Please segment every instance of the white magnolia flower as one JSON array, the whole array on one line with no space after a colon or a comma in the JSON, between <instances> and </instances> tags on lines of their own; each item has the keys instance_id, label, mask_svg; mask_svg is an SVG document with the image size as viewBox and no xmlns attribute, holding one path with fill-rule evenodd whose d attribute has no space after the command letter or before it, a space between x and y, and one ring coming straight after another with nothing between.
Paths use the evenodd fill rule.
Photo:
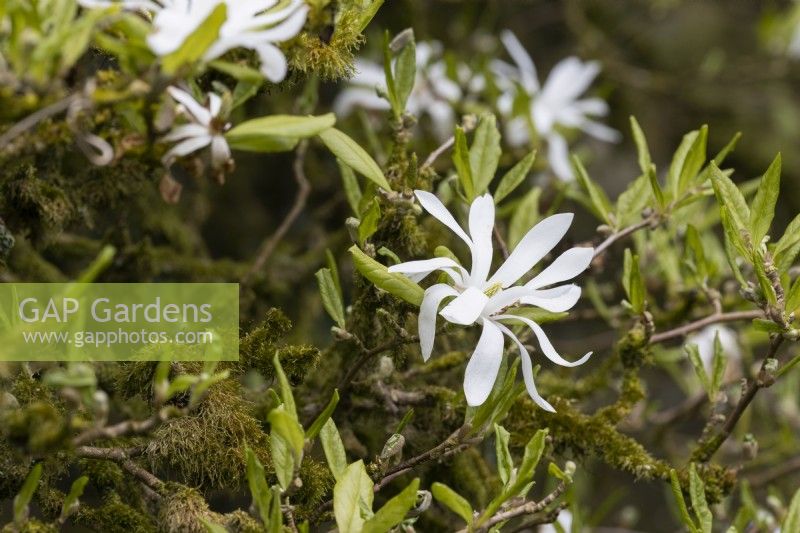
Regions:
<instances>
[{"instance_id":1,"label":"white magnolia flower","mask_svg":"<svg viewBox=\"0 0 800 533\"><path fill-rule=\"evenodd\" d=\"M579 129L601 140L612 142L617 141L620 137L618 132L589 118L607 115L608 111L607 103L599 98L579 98L589 87L600 71L599 63L595 61L584 62L576 57L567 57L554 67L543 86L540 86L536 68L531 58L513 33L506 30L501 35L501 39L516 66L495 59L491 66L502 94L497 103L500 112L509 119L506 124L506 138L511 146L521 146L530 142L530 127L532 122L537 134L547 142L549 161L556 175L561 179L570 180L574 178L569 159L567 140L560 133L560 128ZM528 116L513 116L514 103L520 95L528 101Z\"/></svg>"},{"instance_id":2,"label":"white magnolia flower","mask_svg":"<svg viewBox=\"0 0 800 533\"><path fill-rule=\"evenodd\" d=\"M88 8L106 7L117 4L128 10L145 10L152 13L154 30L148 38L148 45L156 55L165 56L179 49L185 41L208 17L217 6L224 2L227 9L227 18L220 29L218 38L205 52L204 59L208 61L215 59L235 48L245 48L253 50L258 54L261 64L261 72L269 81L278 82L284 80L287 70L287 61L285 55L275 44L294 38L304 26L309 8L303 0L290 0L286 2L274 0L123 0L116 2L110 0L79 0L80 4Z\"/></svg>"},{"instance_id":3,"label":"white magnolia flower","mask_svg":"<svg viewBox=\"0 0 800 533\"><path fill-rule=\"evenodd\" d=\"M708 326L687 338L687 343L696 345L700 356L707 373L711 373L713 369L713 360L715 348L715 339L718 336L724 354L730 362L737 363L741 360L742 355L738 340L735 331L727 327L716 324ZM730 365L728 371L734 369Z\"/></svg>"},{"instance_id":4,"label":"white magnolia flower","mask_svg":"<svg viewBox=\"0 0 800 533\"><path fill-rule=\"evenodd\" d=\"M188 93L175 87L168 87L168 92L179 105L178 112L189 119L189 123L175 126L162 140L166 142L178 142L175 146L168 151L163 158L164 163L168 166L177 159L209 146L211 147L212 166L216 169L222 168L231 158L231 152L223 133L230 126L219 117L222 105L221 97L213 93L208 93L208 103L207 107L200 104Z\"/></svg>"},{"instance_id":5,"label":"white magnolia flower","mask_svg":"<svg viewBox=\"0 0 800 533\"><path fill-rule=\"evenodd\" d=\"M487 194L474 199L469 212L469 232L465 232L436 196L424 191L414 191L423 208L449 228L465 242L471 251L471 271L467 270L454 260L444 257L392 265L388 271L403 274L417 282L436 270L446 272L453 284L438 283L426 289L419 313L418 325L422 355L425 361L430 357L434 342L437 312L449 322L466 326L477 324L482 325L482 334L466 368L464 389L468 404L474 406L482 404L490 394L498 373L504 347L504 334L516 344L520 354L525 385L532 399L545 410L554 411L553 407L538 394L533 379L533 369L528 350L504 322L522 323L532 330L545 356L556 364L571 367L585 363L591 352L575 362L567 361L558 354L539 325L527 318L507 313L508 308L515 305L533 305L552 312L561 312L572 308L580 297L581 288L574 284L550 286L575 277L587 268L593 256L593 248L571 248L524 285L514 285L551 251L566 233L574 216L570 213L558 214L544 219L526 234L503 264L489 277L493 255L492 237L495 215L493 198ZM453 299L439 312L439 307L448 297Z\"/></svg>"},{"instance_id":6,"label":"white magnolia flower","mask_svg":"<svg viewBox=\"0 0 800 533\"><path fill-rule=\"evenodd\" d=\"M463 94L459 84L448 77L446 64L442 59L434 60L441 52L441 43L435 42L421 42L416 44L416 77L414 87L407 101L407 112L419 117L425 114L430 116L434 132L438 138L444 139L451 135L455 124L455 113L453 106L461 99ZM351 86L341 92L334 101L333 108L337 116L348 116L355 108L363 108L369 110L388 110L391 106L386 99L379 96L378 92L386 92L385 72L383 65L358 58L355 63L356 74L350 81ZM466 74L462 68L458 78L463 78ZM471 84L480 82L470 80Z\"/></svg>"}]
</instances>

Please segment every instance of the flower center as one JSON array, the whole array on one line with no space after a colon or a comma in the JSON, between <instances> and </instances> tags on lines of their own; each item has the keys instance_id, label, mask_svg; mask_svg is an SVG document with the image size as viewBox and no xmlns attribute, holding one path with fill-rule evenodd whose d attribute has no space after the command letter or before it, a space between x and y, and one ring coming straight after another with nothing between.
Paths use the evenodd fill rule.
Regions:
<instances>
[{"instance_id":1,"label":"flower center","mask_svg":"<svg viewBox=\"0 0 800 533\"><path fill-rule=\"evenodd\" d=\"M491 297L500 292L501 292L502 288L502 284L500 283L494 283L486 289L485 288L484 292L486 296Z\"/></svg>"}]
</instances>

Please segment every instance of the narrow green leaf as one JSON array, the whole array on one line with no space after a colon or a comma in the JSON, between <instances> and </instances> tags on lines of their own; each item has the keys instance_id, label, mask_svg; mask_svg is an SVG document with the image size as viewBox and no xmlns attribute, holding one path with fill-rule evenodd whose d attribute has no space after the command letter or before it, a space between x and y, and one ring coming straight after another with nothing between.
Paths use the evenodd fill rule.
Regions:
<instances>
[{"instance_id":1,"label":"narrow green leaf","mask_svg":"<svg viewBox=\"0 0 800 533\"><path fill-rule=\"evenodd\" d=\"M724 353L723 347L719 338L719 332L716 333L714 341L714 350L712 362L712 373L710 387L710 398L712 402L716 401L717 396L721 387L727 364L727 358Z\"/></svg>"},{"instance_id":2,"label":"narrow green leaf","mask_svg":"<svg viewBox=\"0 0 800 533\"><path fill-rule=\"evenodd\" d=\"M509 448L509 442L510 434L506 429L496 423L494 426L495 436L495 447L498 472L504 486L508 483L513 473L514 467Z\"/></svg>"},{"instance_id":3,"label":"narrow green leaf","mask_svg":"<svg viewBox=\"0 0 800 533\"><path fill-rule=\"evenodd\" d=\"M697 525L691 517L684 498L682 489L675 469L670 469L670 484L672 492L679 510L680 517L682 522L691 533L698 531Z\"/></svg>"},{"instance_id":4,"label":"narrow green leaf","mask_svg":"<svg viewBox=\"0 0 800 533\"><path fill-rule=\"evenodd\" d=\"M453 162L465 195L468 201L472 201L475 197L475 181L472 172L466 136L465 132L461 126L457 126L455 130L454 141L454 148L452 156Z\"/></svg>"},{"instance_id":5,"label":"narrow green leaf","mask_svg":"<svg viewBox=\"0 0 800 533\"><path fill-rule=\"evenodd\" d=\"M268 529L268 533L284 533L283 522L283 515L281 501L281 488L272 485L271 490L272 495L271 499L270 514L270 520L266 524Z\"/></svg>"},{"instance_id":6,"label":"narrow green leaf","mask_svg":"<svg viewBox=\"0 0 800 533\"><path fill-rule=\"evenodd\" d=\"M712 529L713 516L708 506L705 495L704 487L702 481L697 473L695 464L691 463L689 471L690 489L690 496L693 510L698 519L702 533L711 533Z\"/></svg>"},{"instance_id":7,"label":"narrow green leaf","mask_svg":"<svg viewBox=\"0 0 800 533\"><path fill-rule=\"evenodd\" d=\"M714 400L711 390L711 383L700 355L698 347L696 344L686 344L685 350L696 374L700 380L704 391L708 394L709 398L713 403Z\"/></svg>"},{"instance_id":8,"label":"narrow green leaf","mask_svg":"<svg viewBox=\"0 0 800 533\"><path fill-rule=\"evenodd\" d=\"M283 369L277 351L273 358L273 365L279 384L280 392L280 396L286 411L295 421L298 420L295 403L290 383L289 382Z\"/></svg>"},{"instance_id":9,"label":"narrow green leaf","mask_svg":"<svg viewBox=\"0 0 800 533\"><path fill-rule=\"evenodd\" d=\"M384 2L384 0L372 0L362 4L361 15L359 22L359 33L362 33L373 18L381 6ZM335 26L338 30L339 25Z\"/></svg>"},{"instance_id":10,"label":"narrow green leaf","mask_svg":"<svg viewBox=\"0 0 800 533\"><path fill-rule=\"evenodd\" d=\"M363 528L362 533L384 533L391 530L403 521L406 515L416 504L417 492L419 485L419 479L414 479L405 489L388 501L377 511L373 517L366 521Z\"/></svg>"},{"instance_id":11,"label":"narrow green leaf","mask_svg":"<svg viewBox=\"0 0 800 533\"><path fill-rule=\"evenodd\" d=\"M352 168L380 187L387 191L392 191L381 169L371 156L359 145L351 138L342 132L332 127L319 133L319 137L329 150L344 163Z\"/></svg>"},{"instance_id":12,"label":"narrow green leaf","mask_svg":"<svg viewBox=\"0 0 800 533\"><path fill-rule=\"evenodd\" d=\"M373 199L366 211L362 214L360 223L358 228L359 238L359 243L362 247L368 238L372 236L377 231L381 215L380 205L376 197Z\"/></svg>"},{"instance_id":13,"label":"narrow green leaf","mask_svg":"<svg viewBox=\"0 0 800 533\"><path fill-rule=\"evenodd\" d=\"M276 433L290 445L295 457L295 465L299 465L302 457L304 442L304 434L302 426L286 411L283 405L272 410L268 416L268 420L271 426L273 434Z\"/></svg>"},{"instance_id":14,"label":"narrow green leaf","mask_svg":"<svg viewBox=\"0 0 800 533\"><path fill-rule=\"evenodd\" d=\"M337 325L341 328L345 328L345 314L341 296L329 268L322 268L315 273L323 305L325 309Z\"/></svg>"},{"instance_id":15,"label":"narrow green leaf","mask_svg":"<svg viewBox=\"0 0 800 533\"><path fill-rule=\"evenodd\" d=\"M508 236L508 246L513 250L525 235L540 219L539 206L539 201L541 193L541 189L537 187L530 190L519 202L513 212L509 223Z\"/></svg>"},{"instance_id":16,"label":"narrow green leaf","mask_svg":"<svg viewBox=\"0 0 800 533\"><path fill-rule=\"evenodd\" d=\"M781 156L782 155L778 154L762 177L758 189L751 205L749 227L753 237L753 243L757 246L767 234L771 225L780 188Z\"/></svg>"},{"instance_id":17,"label":"narrow green leaf","mask_svg":"<svg viewBox=\"0 0 800 533\"><path fill-rule=\"evenodd\" d=\"M673 198L677 199L679 195L679 185L682 172L688 155L699 135L699 131L695 130L684 135L678 148L673 155L667 175L667 188L671 193Z\"/></svg>"},{"instance_id":18,"label":"narrow green leaf","mask_svg":"<svg viewBox=\"0 0 800 533\"><path fill-rule=\"evenodd\" d=\"M573 155L572 160L576 173L577 179L582 188L589 198L596 216L610 226L614 226L614 222L611 217L612 208L611 203L603 190L593 181L592 181L578 157Z\"/></svg>"},{"instance_id":19,"label":"narrow green leaf","mask_svg":"<svg viewBox=\"0 0 800 533\"><path fill-rule=\"evenodd\" d=\"M60 520L63 522L76 511L79 505L79 500L83 493L86 485L90 479L86 476L81 476L72 483L70 490L63 502L60 516Z\"/></svg>"},{"instance_id":20,"label":"narrow green leaf","mask_svg":"<svg viewBox=\"0 0 800 533\"><path fill-rule=\"evenodd\" d=\"M773 286L772 281L767 274L763 261L759 256L753 263L755 274L760 287L764 296L769 304L773 305L777 305L777 295Z\"/></svg>"},{"instance_id":21,"label":"narrow green leaf","mask_svg":"<svg viewBox=\"0 0 800 533\"><path fill-rule=\"evenodd\" d=\"M454 490L442 483L438 482L434 482L431 487L431 491L434 498L463 519L468 525L472 524L473 518L473 509L469 502Z\"/></svg>"},{"instance_id":22,"label":"narrow green leaf","mask_svg":"<svg viewBox=\"0 0 800 533\"><path fill-rule=\"evenodd\" d=\"M168 74L174 74L180 67L194 62L202 58L206 51L218 38L220 30L227 18L227 7L225 3L219 3L205 20L188 36L177 50L162 58L162 70Z\"/></svg>"},{"instance_id":23,"label":"narrow green leaf","mask_svg":"<svg viewBox=\"0 0 800 533\"><path fill-rule=\"evenodd\" d=\"M377 287L407 302L417 306L421 305L424 294L424 290L420 286L401 274L389 273L387 267L379 263L365 254L357 246L352 246L349 250L352 255L355 267L360 273Z\"/></svg>"},{"instance_id":24,"label":"narrow green leaf","mask_svg":"<svg viewBox=\"0 0 800 533\"><path fill-rule=\"evenodd\" d=\"M792 284L789 289L786 293L785 302L785 306L787 313L791 313L796 311L800 306L800 276Z\"/></svg>"},{"instance_id":25,"label":"narrow green leaf","mask_svg":"<svg viewBox=\"0 0 800 533\"><path fill-rule=\"evenodd\" d=\"M227 61L219 60L214 60L209 63L209 66L240 81L257 84L262 84L264 81L264 77L260 71L244 65Z\"/></svg>"},{"instance_id":26,"label":"narrow green leaf","mask_svg":"<svg viewBox=\"0 0 800 533\"><path fill-rule=\"evenodd\" d=\"M735 148L738 142L741 137L741 132L737 132L725 146L717 154L713 159L713 162L718 166L722 164L727 157Z\"/></svg>"},{"instance_id":27,"label":"narrow green leaf","mask_svg":"<svg viewBox=\"0 0 800 533\"><path fill-rule=\"evenodd\" d=\"M335 116L332 112L324 115L313 116L275 115L256 118L243 122L225 133L225 138L231 148L244 151L265 152L287 151L293 149L299 139L311 137L331 128L335 123Z\"/></svg>"},{"instance_id":28,"label":"narrow green leaf","mask_svg":"<svg viewBox=\"0 0 800 533\"><path fill-rule=\"evenodd\" d=\"M332 415L339 401L339 396L338 389L335 389L330 400L322 412L314 421L306 432L305 438L312 441L320 432L323 427L328 421Z\"/></svg>"},{"instance_id":29,"label":"narrow green leaf","mask_svg":"<svg viewBox=\"0 0 800 533\"><path fill-rule=\"evenodd\" d=\"M332 418L328 418L320 430L320 438L329 467L333 475L336 480L340 479L347 465L344 446L335 423Z\"/></svg>"},{"instance_id":30,"label":"narrow green leaf","mask_svg":"<svg viewBox=\"0 0 800 533\"><path fill-rule=\"evenodd\" d=\"M781 527L781 531L785 532L800 531L800 488L794 494L785 518Z\"/></svg>"},{"instance_id":31,"label":"narrow green leaf","mask_svg":"<svg viewBox=\"0 0 800 533\"><path fill-rule=\"evenodd\" d=\"M246 462L246 471L250 493L255 507L258 512L263 524L268 524L270 519L271 493L266 480L265 472L263 466L252 450L249 446L245 446Z\"/></svg>"},{"instance_id":32,"label":"narrow green leaf","mask_svg":"<svg viewBox=\"0 0 800 533\"><path fill-rule=\"evenodd\" d=\"M692 225L688 223L686 233L686 239L684 253L685 260L692 270L700 284L704 284L709 274L709 267L706 259L703 245L698 230Z\"/></svg>"},{"instance_id":33,"label":"narrow green leaf","mask_svg":"<svg viewBox=\"0 0 800 533\"><path fill-rule=\"evenodd\" d=\"M497 128L495 115L488 114L481 117L469 151L469 161L474 188L474 192L476 196L484 193L493 179L498 166L501 153L500 142L500 134Z\"/></svg>"},{"instance_id":34,"label":"narrow green leaf","mask_svg":"<svg viewBox=\"0 0 800 533\"><path fill-rule=\"evenodd\" d=\"M536 468L541 458L544 451L548 430L544 429L539 429L526 445L524 452L522 461L518 470L516 484L518 485L526 483L532 480Z\"/></svg>"},{"instance_id":35,"label":"narrow green leaf","mask_svg":"<svg viewBox=\"0 0 800 533\"><path fill-rule=\"evenodd\" d=\"M270 435L271 459L280 488L287 490L294 478L295 466L295 455L291 445L277 432L274 431Z\"/></svg>"},{"instance_id":36,"label":"narrow green leaf","mask_svg":"<svg viewBox=\"0 0 800 533\"><path fill-rule=\"evenodd\" d=\"M362 199L362 192L355 173L352 168L342 162L341 160L337 159L344 190L348 203L351 208L354 215L359 217L359 205Z\"/></svg>"},{"instance_id":37,"label":"narrow green leaf","mask_svg":"<svg viewBox=\"0 0 800 533\"><path fill-rule=\"evenodd\" d=\"M734 182L723 173L713 162L711 165L711 177L714 190L720 207L726 207L732 220L735 224L737 231L749 228L750 210L741 192Z\"/></svg>"},{"instance_id":38,"label":"narrow green leaf","mask_svg":"<svg viewBox=\"0 0 800 533\"><path fill-rule=\"evenodd\" d=\"M495 203L498 204L518 187L523 182L530 170L536 158L536 151L533 150L509 170L501 179L495 191L494 196Z\"/></svg>"},{"instance_id":39,"label":"narrow green leaf","mask_svg":"<svg viewBox=\"0 0 800 533\"><path fill-rule=\"evenodd\" d=\"M340 533L361 533L365 522L361 513L362 505L371 510L373 495L373 484L366 472L363 462L360 460L347 466L343 473L334 486L333 497L334 514Z\"/></svg>"},{"instance_id":40,"label":"narrow green leaf","mask_svg":"<svg viewBox=\"0 0 800 533\"><path fill-rule=\"evenodd\" d=\"M386 94L380 94L388 100L395 118L399 118L403 111L403 109L398 100L396 93L396 84L394 79L394 75L392 67L392 55L391 51L389 31L385 29L383 43L383 58L384 74L386 82Z\"/></svg>"},{"instance_id":41,"label":"narrow green leaf","mask_svg":"<svg viewBox=\"0 0 800 533\"><path fill-rule=\"evenodd\" d=\"M619 196L616 203L616 219L618 226L623 227L641 220L641 214L650 202L650 196L648 192L650 185L646 176L642 175L631 183Z\"/></svg>"},{"instance_id":42,"label":"narrow green leaf","mask_svg":"<svg viewBox=\"0 0 800 533\"><path fill-rule=\"evenodd\" d=\"M781 238L777 242L773 251L776 266L781 273L788 271L800 251L800 213L790 222Z\"/></svg>"},{"instance_id":43,"label":"narrow green leaf","mask_svg":"<svg viewBox=\"0 0 800 533\"><path fill-rule=\"evenodd\" d=\"M212 522L200 516L200 520L204 527L207 533L228 533L228 530L224 527L218 524Z\"/></svg>"},{"instance_id":44,"label":"narrow green leaf","mask_svg":"<svg viewBox=\"0 0 800 533\"><path fill-rule=\"evenodd\" d=\"M400 109L404 111L409 97L415 84L416 78L416 46L414 40L413 32L412 31L410 39L400 51L396 58L394 76L397 101Z\"/></svg>"},{"instance_id":45,"label":"narrow green leaf","mask_svg":"<svg viewBox=\"0 0 800 533\"><path fill-rule=\"evenodd\" d=\"M623 275L623 283L632 311L636 314L644 313L645 291L644 282L640 272L638 256L631 253L629 249L625 249Z\"/></svg>"},{"instance_id":46,"label":"narrow green leaf","mask_svg":"<svg viewBox=\"0 0 800 533\"><path fill-rule=\"evenodd\" d=\"M652 162L646 138L640 126L634 116L630 116L630 124L635 144L637 149L639 166L643 175L646 175L650 170Z\"/></svg>"},{"instance_id":47,"label":"narrow green leaf","mask_svg":"<svg viewBox=\"0 0 800 533\"><path fill-rule=\"evenodd\" d=\"M655 165L651 165L646 174L652 190L654 199L655 199L658 207L662 210L666 205L666 200L661 186L659 182L657 177Z\"/></svg>"},{"instance_id":48,"label":"narrow green leaf","mask_svg":"<svg viewBox=\"0 0 800 533\"><path fill-rule=\"evenodd\" d=\"M699 131L686 156L678 178L678 188L675 195L676 200L678 198L695 183L695 179L700 171L706 159L706 151L708 127L704 125Z\"/></svg>"},{"instance_id":49,"label":"narrow green leaf","mask_svg":"<svg viewBox=\"0 0 800 533\"><path fill-rule=\"evenodd\" d=\"M42 471L42 463L37 463L29 472L19 492L15 497L13 503L13 509L14 523L19 525L25 522L28 517L28 507L33 496L38 486Z\"/></svg>"},{"instance_id":50,"label":"narrow green leaf","mask_svg":"<svg viewBox=\"0 0 800 533\"><path fill-rule=\"evenodd\" d=\"M735 227L728 208L722 207L720 210L721 223L724 231L725 239L725 247L726 257L734 275L742 286L746 286L746 282L743 276L736 260L737 256L737 252L743 256L749 257L749 253L745 249L745 245L740 234Z\"/></svg>"}]
</instances>

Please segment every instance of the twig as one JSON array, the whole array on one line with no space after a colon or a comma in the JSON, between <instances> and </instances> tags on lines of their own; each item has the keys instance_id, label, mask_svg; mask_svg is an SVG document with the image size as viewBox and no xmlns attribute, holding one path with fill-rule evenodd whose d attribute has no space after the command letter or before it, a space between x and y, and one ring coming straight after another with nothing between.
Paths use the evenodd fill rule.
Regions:
<instances>
[{"instance_id":1,"label":"twig","mask_svg":"<svg viewBox=\"0 0 800 533\"><path fill-rule=\"evenodd\" d=\"M713 324L744 320L750 320L758 318L764 315L763 311L757 310L749 311L738 311L726 313L716 313L704 318L677 328L653 335L650 339L650 344L655 344L691 333Z\"/></svg>"},{"instance_id":2,"label":"twig","mask_svg":"<svg viewBox=\"0 0 800 533\"><path fill-rule=\"evenodd\" d=\"M131 456L140 454L139 448L130 449L116 448L105 448L85 446L79 446L75 451L79 457L114 461L119 464L122 468L137 478L149 488L157 493L163 488L164 482L154 475L131 460Z\"/></svg>"},{"instance_id":3,"label":"twig","mask_svg":"<svg viewBox=\"0 0 800 533\"><path fill-rule=\"evenodd\" d=\"M530 501L514 507L506 511L502 512L496 514L474 531L479 532L488 531L493 526L520 516L539 512L545 509L565 492L567 488L567 483L562 480L553 491L540 501ZM458 533L466 533L468 529L463 529Z\"/></svg>"},{"instance_id":4,"label":"twig","mask_svg":"<svg viewBox=\"0 0 800 533\"><path fill-rule=\"evenodd\" d=\"M169 406L159 410L149 418L144 420L130 420L111 426L104 426L87 430L75 437L73 441L73 446L80 446L98 439L112 439L127 435L147 433L159 425L172 418L184 415L186 411Z\"/></svg>"},{"instance_id":5,"label":"twig","mask_svg":"<svg viewBox=\"0 0 800 533\"><path fill-rule=\"evenodd\" d=\"M616 242L634 233L639 230L652 225L657 220L657 216L653 214L639 222L623 229L609 236L599 245L594 250L594 257L595 259L601 255L611 246Z\"/></svg>"},{"instance_id":6,"label":"twig","mask_svg":"<svg viewBox=\"0 0 800 533\"><path fill-rule=\"evenodd\" d=\"M436 159L449 149L454 145L455 140L454 136L450 136L444 143L438 147L432 152L428 156L420 168L420 171L432 166Z\"/></svg>"},{"instance_id":7,"label":"twig","mask_svg":"<svg viewBox=\"0 0 800 533\"><path fill-rule=\"evenodd\" d=\"M700 442L692 455L693 461L704 462L709 460L731 434L742 415L753 400L760 389L771 386L774 382L774 376L768 371L767 366L769 362L776 354L784 339L781 335L775 335L771 341L768 351L763 360L757 377L749 381L734 409L728 417L719 432L707 439Z\"/></svg>"},{"instance_id":8,"label":"twig","mask_svg":"<svg viewBox=\"0 0 800 533\"><path fill-rule=\"evenodd\" d=\"M757 474L749 477L750 484L753 488L765 485L779 478L797 471L800 470L800 456L797 456L777 466L767 470L760 474Z\"/></svg>"},{"instance_id":9,"label":"twig","mask_svg":"<svg viewBox=\"0 0 800 533\"><path fill-rule=\"evenodd\" d=\"M299 187L292 207L287 215L273 234L262 243L255 261L242 280L242 283L248 283L256 273L262 269L271 256L278 244L283 238L305 207L311 188L304 171L305 158L308 147L308 140L302 140L297 147L293 168L294 179Z\"/></svg>"},{"instance_id":10,"label":"twig","mask_svg":"<svg viewBox=\"0 0 800 533\"><path fill-rule=\"evenodd\" d=\"M40 122L67 110L72 102L76 100L79 96L78 94L72 94L29 115L18 122L0 136L0 148L3 148L18 136L37 125Z\"/></svg>"}]
</instances>

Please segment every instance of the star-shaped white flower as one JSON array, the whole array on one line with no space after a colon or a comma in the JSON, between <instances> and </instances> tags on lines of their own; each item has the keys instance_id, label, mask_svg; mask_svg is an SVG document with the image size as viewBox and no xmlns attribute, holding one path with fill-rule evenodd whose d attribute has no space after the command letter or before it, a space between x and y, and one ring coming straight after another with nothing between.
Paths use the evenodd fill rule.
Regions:
<instances>
[{"instance_id":1,"label":"star-shaped white flower","mask_svg":"<svg viewBox=\"0 0 800 533\"><path fill-rule=\"evenodd\" d=\"M489 277L493 255L492 237L495 215L494 201L489 194L475 198L469 210L469 232L465 232L451 214L435 195L424 191L414 191L423 208L449 228L465 242L471 251L472 263L469 272L453 259L444 257L403 263L389 267L389 271L403 274L417 282L436 270L446 272L453 284L437 283L425 291L418 318L418 328L423 359L427 361L433 349L437 312L449 322L467 326L479 323L482 327L482 334L466 368L464 389L468 404L474 406L482 404L490 394L498 374L504 347L504 335L509 337L517 346L520 354L524 381L531 398L545 410L554 411L553 407L538 394L533 377L533 369L528 350L504 322L521 322L532 330L544 355L554 363L569 367L580 365L590 357L591 352L574 362L567 361L558 354L539 325L528 318L507 313L508 308L515 305L531 305L553 312L561 312L572 308L580 297L581 288L574 284L552 286L573 278L588 268L593 256L593 249L577 247L566 251L524 285L514 285L552 250L567 232L573 218L571 213L557 214L542 220L526 234L503 264ZM453 299L439 312L439 307L447 297Z\"/></svg>"},{"instance_id":2,"label":"star-shaped white flower","mask_svg":"<svg viewBox=\"0 0 800 533\"><path fill-rule=\"evenodd\" d=\"M163 156L163 162L168 166L177 159L204 148L210 145L212 165L215 169L222 169L231 157L231 151L223 134L229 125L219 117L222 105L221 97L213 93L208 93L208 105L204 106L199 103L188 93L171 85L167 90L172 97L178 104L178 114L186 117L191 122L175 126L162 140L166 142L178 142Z\"/></svg>"},{"instance_id":3,"label":"star-shaped white flower","mask_svg":"<svg viewBox=\"0 0 800 533\"><path fill-rule=\"evenodd\" d=\"M531 140L529 128L531 121L537 133L547 142L549 162L558 178L571 181L574 177L570 164L567 141L559 132L559 128L576 128L603 141L614 142L620 139L619 132L589 118L608 115L608 105L600 98L580 98L600 72L599 62L594 61L584 62L576 57L569 57L561 61L553 68L544 85L540 86L536 68L531 58L513 33L507 30L501 34L501 39L516 66L498 60L492 61L492 70L496 76L498 86L502 92L497 104L501 113L509 118L506 124L506 140L513 146L523 146ZM528 116L513 116L513 104L521 92L528 101Z\"/></svg>"},{"instance_id":4,"label":"star-shaped white flower","mask_svg":"<svg viewBox=\"0 0 800 533\"><path fill-rule=\"evenodd\" d=\"M224 3L227 9L227 18L220 29L218 39L204 52L204 59L208 61L215 59L235 48L247 48L255 51L259 55L261 72L269 81L280 82L285 78L288 66L285 55L275 44L295 38L304 26L309 8L303 0L290 0L284 3L277 0L123 0L116 2L109 0L80 0L81 5L91 8L106 7L117 4L128 10L145 10L153 13L153 31L148 37L148 45L156 55L165 56L179 49L185 41L208 17L217 6Z\"/></svg>"},{"instance_id":5,"label":"star-shaped white flower","mask_svg":"<svg viewBox=\"0 0 800 533\"><path fill-rule=\"evenodd\" d=\"M407 112L419 117L425 114L430 116L433 129L437 138L444 139L451 135L455 122L455 112L453 107L462 97L463 93L458 83L448 77L446 64L442 59L433 59L439 56L442 48L439 42L434 41L416 43L416 77L414 86L407 102ZM358 58L355 63L356 74L350 81L351 86L341 92L334 101L333 108L337 116L348 116L355 108L363 108L369 110L387 110L391 107L388 101L378 95L378 91L386 93L385 73L383 65ZM464 77L466 73L462 70L458 77ZM470 84L476 83L469 79Z\"/></svg>"}]
</instances>

